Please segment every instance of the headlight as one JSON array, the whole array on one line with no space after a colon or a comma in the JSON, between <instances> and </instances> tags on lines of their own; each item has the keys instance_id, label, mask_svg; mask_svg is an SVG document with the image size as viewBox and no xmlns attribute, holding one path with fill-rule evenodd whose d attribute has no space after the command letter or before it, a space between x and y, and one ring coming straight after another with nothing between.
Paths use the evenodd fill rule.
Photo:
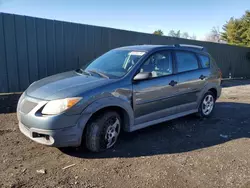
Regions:
<instances>
[{"instance_id":1,"label":"headlight","mask_svg":"<svg viewBox=\"0 0 250 188\"><path fill-rule=\"evenodd\" d=\"M78 97L74 97L76 98L68 98L57 100L49 101L45 106L42 111L42 114L51 115L55 115L60 113L70 108L79 102L82 98Z\"/></svg>"}]
</instances>

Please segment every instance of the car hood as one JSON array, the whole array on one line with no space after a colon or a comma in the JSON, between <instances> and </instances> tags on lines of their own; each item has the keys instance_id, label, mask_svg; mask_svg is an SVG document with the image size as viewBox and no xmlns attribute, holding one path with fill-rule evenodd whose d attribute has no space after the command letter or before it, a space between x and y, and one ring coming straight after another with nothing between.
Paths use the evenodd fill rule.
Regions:
<instances>
[{"instance_id":1,"label":"car hood","mask_svg":"<svg viewBox=\"0 0 250 188\"><path fill-rule=\"evenodd\" d=\"M74 71L69 71L71 72L67 72L50 76L33 83L29 87L26 91L26 93L28 96L40 99L49 100L61 99L62 98L79 96L86 91L96 88L96 87L104 85L111 82L111 80L109 79L91 76L79 74Z\"/></svg>"}]
</instances>

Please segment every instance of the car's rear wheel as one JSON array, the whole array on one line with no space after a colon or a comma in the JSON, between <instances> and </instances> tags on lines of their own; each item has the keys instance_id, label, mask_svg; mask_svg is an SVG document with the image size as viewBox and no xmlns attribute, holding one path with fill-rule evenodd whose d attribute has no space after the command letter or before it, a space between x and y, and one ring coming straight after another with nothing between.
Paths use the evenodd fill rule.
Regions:
<instances>
[{"instance_id":1,"label":"car's rear wheel","mask_svg":"<svg viewBox=\"0 0 250 188\"><path fill-rule=\"evenodd\" d=\"M212 113L214 109L215 103L215 97L213 92L210 91L206 93L201 101L198 111L198 115L201 117L209 117Z\"/></svg>"},{"instance_id":2,"label":"car's rear wheel","mask_svg":"<svg viewBox=\"0 0 250 188\"><path fill-rule=\"evenodd\" d=\"M86 135L86 147L91 151L96 152L103 151L110 148L115 145L116 142L120 133L121 127L121 119L118 113L114 111L108 111L104 113L91 120L90 121L87 126Z\"/></svg>"}]
</instances>

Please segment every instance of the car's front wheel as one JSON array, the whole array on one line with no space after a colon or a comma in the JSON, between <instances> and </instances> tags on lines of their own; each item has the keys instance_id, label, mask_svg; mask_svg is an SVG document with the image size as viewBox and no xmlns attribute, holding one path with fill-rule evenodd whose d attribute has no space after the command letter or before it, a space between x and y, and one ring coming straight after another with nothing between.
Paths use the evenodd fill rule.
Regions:
<instances>
[{"instance_id":1,"label":"car's front wheel","mask_svg":"<svg viewBox=\"0 0 250 188\"><path fill-rule=\"evenodd\" d=\"M210 91L208 91L204 96L202 100L201 101L198 112L198 115L201 117L209 117L212 113L214 109L215 104L215 100L214 93Z\"/></svg>"},{"instance_id":2,"label":"car's front wheel","mask_svg":"<svg viewBox=\"0 0 250 188\"><path fill-rule=\"evenodd\" d=\"M105 150L111 148L116 142L120 133L121 127L121 119L118 113L114 111L108 111L104 113L91 120L90 121L87 126L86 135L86 146L90 151L97 152Z\"/></svg>"}]
</instances>

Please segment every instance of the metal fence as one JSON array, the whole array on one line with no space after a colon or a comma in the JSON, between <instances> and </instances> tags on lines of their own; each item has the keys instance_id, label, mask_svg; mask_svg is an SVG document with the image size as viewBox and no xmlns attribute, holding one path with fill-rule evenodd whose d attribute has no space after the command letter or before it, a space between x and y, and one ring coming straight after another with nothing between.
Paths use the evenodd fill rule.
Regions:
<instances>
[{"instance_id":1,"label":"metal fence","mask_svg":"<svg viewBox=\"0 0 250 188\"><path fill-rule=\"evenodd\" d=\"M250 77L250 62L247 58L246 55L250 48L246 48L228 45L205 42L183 39L167 37L163 37L150 34L141 33L108 28L65 22L23 16L0 13L0 93L24 91L32 82L53 74L74 69L88 62L107 51L113 48L126 45L147 44L176 44L180 43L200 45L205 46L215 59L222 71L224 77L228 77L231 72L231 77Z\"/></svg>"}]
</instances>

